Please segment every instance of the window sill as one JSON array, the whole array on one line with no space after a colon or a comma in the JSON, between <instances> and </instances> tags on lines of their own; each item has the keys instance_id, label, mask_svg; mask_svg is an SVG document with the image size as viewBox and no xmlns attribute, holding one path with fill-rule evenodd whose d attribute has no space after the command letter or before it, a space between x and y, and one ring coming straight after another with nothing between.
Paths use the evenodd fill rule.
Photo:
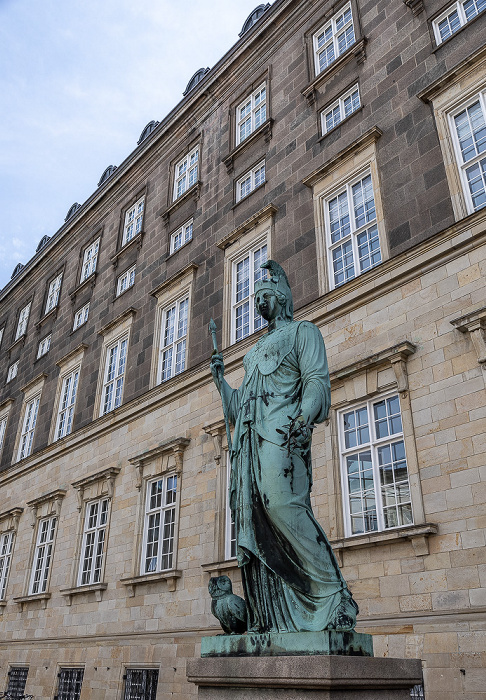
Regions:
<instances>
[{"instance_id":1,"label":"window sill","mask_svg":"<svg viewBox=\"0 0 486 700\"><path fill-rule=\"evenodd\" d=\"M201 565L202 570L207 573L211 576L219 576L223 573L228 571L232 571L238 569L238 564L236 558L218 562L214 562L207 564Z\"/></svg>"},{"instance_id":2,"label":"window sill","mask_svg":"<svg viewBox=\"0 0 486 700\"><path fill-rule=\"evenodd\" d=\"M0 610L1 610L5 607L7 606L7 601L5 600L1 600L0 603Z\"/></svg>"},{"instance_id":3,"label":"window sill","mask_svg":"<svg viewBox=\"0 0 486 700\"><path fill-rule=\"evenodd\" d=\"M438 530L438 525L431 523L423 523L425 524L408 526L387 531L369 533L362 535L357 535L330 541L332 547L340 565L342 567L343 551L350 550L382 545L405 540L411 541L416 556L424 556L429 554L428 537L437 534Z\"/></svg>"},{"instance_id":4,"label":"window sill","mask_svg":"<svg viewBox=\"0 0 486 700\"><path fill-rule=\"evenodd\" d=\"M300 93L307 99L309 105L313 105L316 100L317 89L325 82L329 80L332 76L343 68L343 67L355 57L358 64L363 63L366 58L366 53L365 48L368 40L364 37L359 40L325 69L314 78Z\"/></svg>"},{"instance_id":5,"label":"window sill","mask_svg":"<svg viewBox=\"0 0 486 700\"><path fill-rule=\"evenodd\" d=\"M78 284L78 286L71 291L69 295L73 303L75 303L76 296L84 289L89 286L93 289L95 285L97 274L96 270L88 277L84 280Z\"/></svg>"},{"instance_id":6,"label":"window sill","mask_svg":"<svg viewBox=\"0 0 486 700\"><path fill-rule=\"evenodd\" d=\"M239 200L233 205L231 209L233 210L238 207L242 203L247 201L254 193L262 189L267 184L267 180L263 182L255 188L248 194L244 197Z\"/></svg>"},{"instance_id":7,"label":"window sill","mask_svg":"<svg viewBox=\"0 0 486 700\"><path fill-rule=\"evenodd\" d=\"M101 602L103 593L107 588L107 583L98 583L89 585L79 586L67 589L61 589L60 592L63 595L68 598L68 605L71 606L72 602L72 597L78 595L86 593L95 592L96 602Z\"/></svg>"},{"instance_id":8,"label":"window sill","mask_svg":"<svg viewBox=\"0 0 486 700\"><path fill-rule=\"evenodd\" d=\"M58 311L59 306L58 304L55 306L44 315L36 324L36 329L40 329L43 325L51 319L56 319Z\"/></svg>"},{"instance_id":9,"label":"window sill","mask_svg":"<svg viewBox=\"0 0 486 700\"><path fill-rule=\"evenodd\" d=\"M234 166L234 159L249 146L259 139L259 137L263 135L266 143L269 143L272 137L272 127L274 122L273 118L269 118L248 137L237 146L226 156L222 160L226 168L229 175L232 171Z\"/></svg>"},{"instance_id":10,"label":"window sill","mask_svg":"<svg viewBox=\"0 0 486 700\"><path fill-rule=\"evenodd\" d=\"M170 217L174 211L175 211L185 202L192 198L196 201L199 199L200 194L202 186L201 180L200 182L199 180L187 190L180 196L166 209L160 213L164 221L164 223L167 227L169 225Z\"/></svg>"},{"instance_id":11,"label":"window sill","mask_svg":"<svg viewBox=\"0 0 486 700\"><path fill-rule=\"evenodd\" d=\"M177 579L182 577L182 572L179 570L173 569L167 571L152 573L154 574L147 574L126 578L120 580L122 584L128 587L129 593L129 597L134 597L135 593L135 589L137 585L167 580L167 590L171 592L176 590Z\"/></svg>"},{"instance_id":12,"label":"window sill","mask_svg":"<svg viewBox=\"0 0 486 700\"><path fill-rule=\"evenodd\" d=\"M145 232L142 230L135 236L129 241L122 246L115 254L110 257L110 261L115 267L117 266L119 257L128 250L136 246L140 250L142 246L142 243Z\"/></svg>"},{"instance_id":13,"label":"window sill","mask_svg":"<svg viewBox=\"0 0 486 700\"><path fill-rule=\"evenodd\" d=\"M15 597L13 598L14 602L18 603L21 607L22 613L25 607L32 602L41 601L41 605L42 609L45 609L47 605L47 601L51 598L51 593L45 592L46 593L34 594L25 596Z\"/></svg>"}]
</instances>

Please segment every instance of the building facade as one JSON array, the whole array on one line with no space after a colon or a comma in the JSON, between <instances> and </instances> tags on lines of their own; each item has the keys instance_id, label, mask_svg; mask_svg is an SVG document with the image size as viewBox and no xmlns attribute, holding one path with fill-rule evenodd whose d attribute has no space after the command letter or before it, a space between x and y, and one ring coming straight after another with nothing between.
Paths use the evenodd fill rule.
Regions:
<instances>
[{"instance_id":1,"label":"building facade","mask_svg":"<svg viewBox=\"0 0 486 700\"><path fill-rule=\"evenodd\" d=\"M358 629L374 634L375 655L422 658L426 700L484 700L486 644L486 395L483 368L486 362L486 90L485 5L484 1L400 0L382 1L276 0L250 14L234 47L211 69L201 69L191 78L182 100L165 119L147 124L134 151L118 167L108 166L91 198L70 208L65 222L0 292L0 688L33 693L36 698L186 700L196 693L185 677L185 660L199 653L200 637L218 632L207 591L210 574L228 573L239 591L231 520L227 506L228 458L221 404L209 373L209 319L215 318L229 383L237 387L242 378L242 358L264 329L251 300L262 261L272 256L285 267L294 294L295 317L315 322L323 333L331 371L332 408L329 420L315 429L313 507L335 551L361 612Z\"/></svg>"}]
</instances>

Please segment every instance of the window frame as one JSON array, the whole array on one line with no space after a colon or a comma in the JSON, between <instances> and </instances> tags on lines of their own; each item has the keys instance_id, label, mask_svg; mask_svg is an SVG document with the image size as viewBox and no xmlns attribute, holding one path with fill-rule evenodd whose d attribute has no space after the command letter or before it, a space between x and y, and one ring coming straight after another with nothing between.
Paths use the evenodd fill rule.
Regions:
<instances>
[{"instance_id":1,"label":"window frame","mask_svg":"<svg viewBox=\"0 0 486 700\"><path fill-rule=\"evenodd\" d=\"M25 405L21 424L20 437L16 461L19 461L28 457L32 454L34 441L36 424L40 402L40 393L25 402ZM27 449L24 451L26 441L28 441Z\"/></svg>"},{"instance_id":2,"label":"window frame","mask_svg":"<svg viewBox=\"0 0 486 700\"><path fill-rule=\"evenodd\" d=\"M90 278L95 273L98 261L101 237L100 235L84 249L79 284L81 284Z\"/></svg>"},{"instance_id":3,"label":"window frame","mask_svg":"<svg viewBox=\"0 0 486 700\"><path fill-rule=\"evenodd\" d=\"M100 584L103 582L107 548L107 540L111 506L111 500L109 496L102 496L98 498L86 501L84 505L84 513L78 571L76 579L76 587L80 588ZM97 507L95 518L96 522L94 527L89 526L92 515L91 511L91 507L96 505ZM94 533L94 539L92 543L92 554L87 557L88 545L88 536ZM91 559L91 563L86 571L85 562ZM87 570L88 574L88 581L82 581ZM101 553L99 552L100 538L102 532L101 547ZM99 572L97 580L93 580L96 578L96 572ZM104 521L100 523L97 522L103 519L104 514ZM106 504L106 508L102 507ZM99 567L97 565L99 559Z\"/></svg>"},{"instance_id":4,"label":"window frame","mask_svg":"<svg viewBox=\"0 0 486 700\"><path fill-rule=\"evenodd\" d=\"M313 32L312 41L314 76L317 77L333 64L341 56L356 43L357 37L352 2L349 1L344 4L325 21L317 31ZM347 31L346 27L352 26L353 39L350 43L346 42L345 48L338 52L339 46L339 37ZM333 46L333 59L320 68L320 55L323 51L324 46ZM351 16L350 24L346 23L342 28L337 28L337 21L345 14L348 8ZM327 28L331 28L331 35L324 43L323 47L319 46L319 36L326 32Z\"/></svg>"},{"instance_id":5,"label":"window frame","mask_svg":"<svg viewBox=\"0 0 486 700\"><path fill-rule=\"evenodd\" d=\"M6 378L6 384L10 382L17 377L18 373L18 369L20 360L19 359L13 362L8 366Z\"/></svg>"},{"instance_id":6,"label":"window frame","mask_svg":"<svg viewBox=\"0 0 486 700\"><path fill-rule=\"evenodd\" d=\"M26 335L30 314L32 303L30 300L25 306L20 309L18 316L14 342L18 340L23 336Z\"/></svg>"},{"instance_id":7,"label":"window frame","mask_svg":"<svg viewBox=\"0 0 486 700\"><path fill-rule=\"evenodd\" d=\"M57 692L55 696L57 700L80 700L82 690L82 686L84 678L84 667L76 667L60 666L58 676ZM65 689L61 686L65 682L69 686ZM79 688L75 687L79 683ZM66 674L67 678L63 678ZM76 677L73 676L75 672Z\"/></svg>"},{"instance_id":8,"label":"window frame","mask_svg":"<svg viewBox=\"0 0 486 700\"><path fill-rule=\"evenodd\" d=\"M353 86L347 89L336 98L333 102L329 104L320 111L320 123L322 136L326 136L362 108L361 95L358 81ZM356 91L358 94L358 106L352 110L349 114L345 114L345 110L344 103L347 98L352 96ZM332 113L337 108L339 108L339 122L333 123L333 127L327 128L326 119L327 114Z\"/></svg>"},{"instance_id":9,"label":"window frame","mask_svg":"<svg viewBox=\"0 0 486 700\"><path fill-rule=\"evenodd\" d=\"M88 319L89 313L90 302L89 301L78 309L74 314L73 326L72 331L73 332L77 330L85 324L86 324ZM78 317L84 319L80 323L76 323Z\"/></svg>"},{"instance_id":10,"label":"window frame","mask_svg":"<svg viewBox=\"0 0 486 700\"><path fill-rule=\"evenodd\" d=\"M237 554L236 549L236 539L235 524L233 520L230 505L230 491L229 493L232 466L229 451L226 449L224 453L224 457L226 465L226 478L225 501L224 543L224 556L226 561L230 561L236 559Z\"/></svg>"},{"instance_id":11,"label":"window frame","mask_svg":"<svg viewBox=\"0 0 486 700\"><path fill-rule=\"evenodd\" d=\"M48 353L51 345L52 333L48 333L38 344L38 349L36 359L39 359Z\"/></svg>"},{"instance_id":12,"label":"window frame","mask_svg":"<svg viewBox=\"0 0 486 700\"><path fill-rule=\"evenodd\" d=\"M155 700L156 698L160 673L158 668L154 668L126 667L124 677L123 700L137 700L141 697L140 692L137 690L135 694L130 693L131 689L129 686L132 682L129 677L131 673L152 674L156 674L155 685L155 690L153 687L149 687L150 695L147 694L147 677L144 678L141 683L143 686L140 690L145 693L143 696L145 700ZM150 685L152 686L154 680L150 680Z\"/></svg>"},{"instance_id":13,"label":"window frame","mask_svg":"<svg viewBox=\"0 0 486 700\"><path fill-rule=\"evenodd\" d=\"M58 521L57 515L50 515L46 517L39 519L38 523L30 576L28 590L28 595L38 595L46 592L48 588L54 550ZM42 535L46 532L46 539L42 540ZM38 570L40 573L37 581L36 574ZM39 585L35 591L34 588L37 582ZM42 526L46 522L46 530Z\"/></svg>"},{"instance_id":14,"label":"window frame","mask_svg":"<svg viewBox=\"0 0 486 700\"><path fill-rule=\"evenodd\" d=\"M107 346L104 366L103 369L103 378L101 390L100 411L100 417L109 413L123 404L123 396L125 384L125 378L127 366L127 360L129 345L129 333L126 332ZM115 370L116 374L113 379L109 379L110 359L110 354L113 349L117 347L117 354L115 360L117 367L120 362L121 351L123 351L123 345L125 350L123 358L123 372L119 373L119 367ZM115 387L114 401L110 401L110 408L105 410L107 386L111 384ZM116 386L118 380L122 378L121 388L119 394L119 401L117 402L117 393Z\"/></svg>"},{"instance_id":15,"label":"window frame","mask_svg":"<svg viewBox=\"0 0 486 700\"><path fill-rule=\"evenodd\" d=\"M162 309L161 316L161 320L159 350L159 355L157 365L157 385L167 381L186 370L188 348L187 344L189 317L189 305L190 301L189 292L174 300ZM168 315L175 308L174 334L174 338L172 342L166 345L165 341L167 333L167 328L166 326ZM179 328L181 316L181 308L184 303L186 304L185 321L185 331L181 336L175 337L175 330ZM171 367L169 376L164 377L164 355L172 348L171 363ZM180 343L184 343L182 368L176 371L177 363L178 347Z\"/></svg>"},{"instance_id":16,"label":"window frame","mask_svg":"<svg viewBox=\"0 0 486 700\"><path fill-rule=\"evenodd\" d=\"M135 283L136 268L136 264L134 264L126 269L122 274L117 277L117 282L116 287L115 298L119 297L133 287ZM127 281L127 285L121 289L125 279Z\"/></svg>"},{"instance_id":17,"label":"window frame","mask_svg":"<svg viewBox=\"0 0 486 700\"><path fill-rule=\"evenodd\" d=\"M190 219L180 226L172 233L170 237L169 254L172 255L190 242L193 238L193 232L194 220L192 216ZM176 240L180 234L181 243L176 246ZM190 227L190 234L188 238L188 231Z\"/></svg>"},{"instance_id":18,"label":"window frame","mask_svg":"<svg viewBox=\"0 0 486 700\"><path fill-rule=\"evenodd\" d=\"M16 533L14 529L10 529L0 533L0 601L6 601L6 594L11 566L11 562L12 558L15 536ZM4 547L8 546L8 550Z\"/></svg>"},{"instance_id":19,"label":"window frame","mask_svg":"<svg viewBox=\"0 0 486 700\"><path fill-rule=\"evenodd\" d=\"M180 475L173 469L164 473L146 479L144 485L143 519L142 524L142 534L139 571L139 575L143 576L174 571L177 567L178 537L180 502ZM160 513L158 529L157 549L155 557L156 561L155 568L147 570L148 553L150 522L151 515L155 516ZM150 508L151 486L162 481L161 505L156 508ZM175 479L175 488L170 489L174 494L174 501L163 504L167 496L168 482ZM166 524L172 527L172 533L168 539L163 536ZM164 553L163 548L166 538L171 542L171 551ZM173 519L169 523L165 523L165 514L173 510ZM170 565L163 567L163 556L170 557Z\"/></svg>"},{"instance_id":20,"label":"window frame","mask_svg":"<svg viewBox=\"0 0 486 700\"><path fill-rule=\"evenodd\" d=\"M121 248L124 247L140 234L143 234L143 226L144 222L146 193L144 192L141 196L137 197L136 201L125 210L123 220L123 227L121 241ZM129 217L133 211L133 218Z\"/></svg>"},{"instance_id":21,"label":"window frame","mask_svg":"<svg viewBox=\"0 0 486 700\"><path fill-rule=\"evenodd\" d=\"M265 80L255 89L250 92L235 108L235 146L237 147L242 144L259 128L267 121L268 108L268 96L267 81ZM250 129L243 138L241 138L240 129L240 125L248 121L248 117L250 120ZM265 113L264 118L260 120L256 125L256 113L262 109L262 103L265 108ZM265 90L265 99L256 104L256 99L261 90ZM241 119L241 110L249 104L251 110Z\"/></svg>"},{"instance_id":22,"label":"window frame","mask_svg":"<svg viewBox=\"0 0 486 700\"><path fill-rule=\"evenodd\" d=\"M183 157L177 160L173 167L173 177L172 202L175 202L182 197L194 186L199 182L200 172L201 151L199 142L198 143L188 150ZM179 167L183 166L185 161L187 161L186 167L183 173L178 176L178 171ZM184 180L184 187L179 193L179 182ZM197 158L191 166L191 157L197 153ZM195 179L191 174L195 169Z\"/></svg>"},{"instance_id":23,"label":"window frame","mask_svg":"<svg viewBox=\"0 0 486 700\"><path fill-rule=\"evenodd\" d=\"M479 16L486 10L486 7L478 12L468 20L464 7L467 0L458 0L451 4L432 20L432 25L435 42L437 46L440 46L453 37L462 29ZM455 12L456 12L460 23L459 24L458 28L451 32L448 36L443 39L441 36L440 31L439 24Z\"/></svg>"},{"instance_id":24,"label":"window frame","mask_svg":"<svg viewBox=\"0 0 486 700\"><path fill-rule=\"evenodd\" d=\"M46 315L53 310L58 307L59 303L62 284L63 276L63 270L55 275L48 283L45 305L44 310L44 315Z\"/></svg>"},{"instance_id":25,"label":"window frame","mask_svg":"<svg viewBox=\"0 0 486 700\"><path fill-rule=\"evenodd\" d=\"M245 173L235 181L235 202L238 203L242 201L252 194L256 190L261 187L266 183L266 161L264 159L260 161L252 168ZM250 188L242 195L242 184L248 180L250 180ZM257 176L263 169L263 178L257 184L256 180Z\"/></svg>"},{"instance_id":26,"label":"window frame","mask_svg":"<svg viewBox=\"0 0 486 700\"><path fill-rule=\"evenodd\" d=\"M59 399L54 436L54 441L64 438L72 432L77 394L81 369L80 364L71 370L62 375L61 392ZM61 419L67 414L67 423L65 420L62 425L62 434L59 434L61 427ZM66 399L69 399L69 403L65 404ZM68 386L68 380L70 383Z\"/></svg>"},{"instance_id":27,"label":"window frame","mask_svg":"<svg viewBox=\"0 0 486 700\"><path fill-rule=\"evenodd\" d=\"M24 697L26 682L28 677L29 667L27 666L16 666L10 665L8 673L7 672L8 680L7 687L5 692L12 700L15 698L19 698L19 700ZM16 682L15 678L16 674L19 678L20 682ZM19 674L14 672L19 672L26 672Z\"/></svg>"},{"instance_id":28,"label":"window frame","mask_svg":"<svg viewBox=\"0 0 486 700\"><path fill-rule=\"evenodd\" d=\"M255 323L257 316L254 306L255 263L255 253L260 250L266 248L265 260L269 259L268 241L262 238L251 247L233 260L231 266L231 345L241 341L266 327L266 322L262 319L261 325L255 328ZM249 282L249 294L243 300L237 301L237 284L238 265L242 263L247 257L250 261ZM241 308L246 302L248 299L249 332L237 338L237 308ZM259 279L263 279L265 272L262 275Z\"/></svg>"}]
</instances>

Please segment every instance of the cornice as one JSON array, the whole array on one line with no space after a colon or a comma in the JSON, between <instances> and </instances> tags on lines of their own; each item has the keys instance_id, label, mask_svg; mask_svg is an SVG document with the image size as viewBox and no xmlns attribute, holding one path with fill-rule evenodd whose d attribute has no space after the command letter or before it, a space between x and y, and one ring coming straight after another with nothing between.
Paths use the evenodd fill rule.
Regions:
<instances>
[{"instance_id":1,"label":"cornice","mask_svg":"<svg viewBox=\"0 0 486 700\"><path fill-rule=\"evenodd\" d=\"M274 205L270 203L262 209L256 212L228 234L218 241L216 245L223 250L233 243L245 233L253 228L260 223L268 218L274 217L278 210Z\"/></svg>"},{"instance_id":2,"label":"cornice","mask_svg":"<svg viewBox=\"0 0 486 700\"><path fill-rule=\"evenodd\" d=\"M476 69L478 63L486 60L486 45L485 45L466 58L428 86L416 96L425 102L431 102L439 94L451 83L459 79L468 73L473 69Z\"/></svg>"},{"instance_id":3,"label":"cornice","mask_svg":"<svg viewBox=\"0 0 486 700\"><path fill-rule=\"evenodd\" d=\"M79 344L79 345L56 362L57 366L61 367L74 358L76 355L84 353L89 346L83 343Z\"/></svg>"},{"instance_id":4,"label":"cornice","mask_svg":"<svg viewBox=\"0 0 486 700\"><path fill-rule=\"evenodd\" d=\"M137 309L133 307L129 307L124 311L100 329L98 332L99 335L105 335L112 329L123 322L126 318L133 317L137 313Z\"/></svg>"},{"instance_id":5,"label":"cornice","mask_svg":"<svg viewBox=\"0 0 486 700\"><path fill-rule=\"evenodd\" d=\"M192 272L193 276L195 275L198 268L198 264L191 262L169 278L153 289L150 293L151 296L158 297L168 289L173 286L183 278L188 275Z\"/></svg>"},{"instance_id":6,"label":"cornice","mask_svg":"<svg viewBox=\"0 0 486 700\"><path fill-rule=\"evenodd\" d=\"M33 388L37 384L43 383L48 376L47 374L43 372L36 376L20 389L21 392L26 393Z\"/></svg>"}]
</instances>

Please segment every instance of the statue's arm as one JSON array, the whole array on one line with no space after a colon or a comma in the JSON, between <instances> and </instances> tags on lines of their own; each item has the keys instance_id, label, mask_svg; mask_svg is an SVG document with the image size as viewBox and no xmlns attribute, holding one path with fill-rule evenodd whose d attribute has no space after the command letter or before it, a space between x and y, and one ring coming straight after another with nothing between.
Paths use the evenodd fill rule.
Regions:
<instances>
[{"instance_id":1,"label":"statue's arm","mask_svg":"<svg viewBox=\"0 0 486 700\"><path fill-rule=\"evenodd\" d=\"M210 367L214 382L222 398L223 406L226 407L227 417L232 424L235 424L239 409L239 391L232 388L224 378L224 362L221 353L216 353L211 358Z\"/></svg>"},{"instance_id":2,"label":"statue's arm","mask_svg":"<svg viewBox=\"0 0 486 700\"><path fill-rule=\"evenodd\" d=\"M326 420L330 407L330 383L326 352L322 336L318 328L310 323L302 323L299 328L296 341L302 384L302 402L301 413L306 423L318 423Z\"/></svg>"}]
</instances>

